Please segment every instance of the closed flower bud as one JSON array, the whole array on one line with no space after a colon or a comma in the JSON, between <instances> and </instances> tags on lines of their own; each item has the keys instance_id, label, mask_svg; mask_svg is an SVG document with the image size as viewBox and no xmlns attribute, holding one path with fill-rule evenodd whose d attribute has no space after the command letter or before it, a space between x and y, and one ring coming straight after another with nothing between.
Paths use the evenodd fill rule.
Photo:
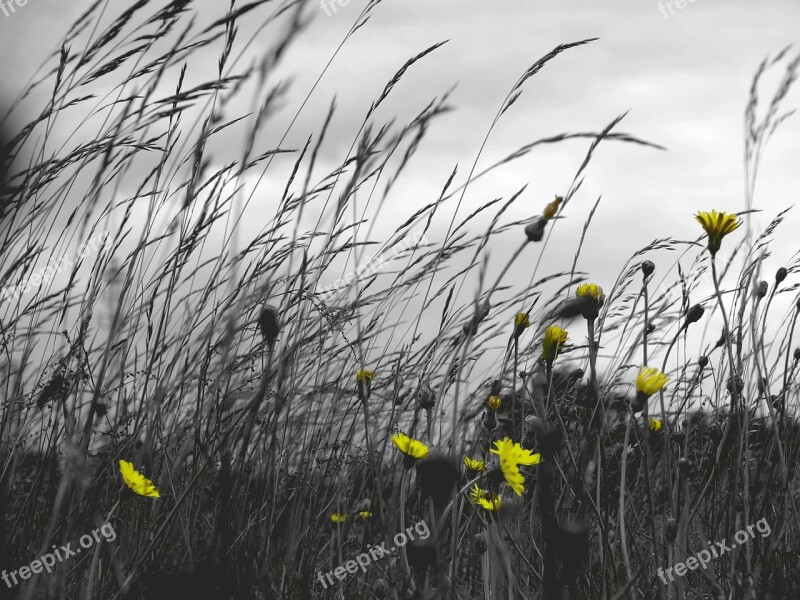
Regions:
<instances>
[{"instance_id":1,"label":"closed flower bud","mask_svg":"<svg viewBox=\"0 0 800 600\"><path fill-rule=\"evenodd\" d=\"M700 369L704 369L708 364L709 360L707 356L703 355L698 359L698 364L700 368Z\"/></svg>"},{"instance_id":2,"label":"closed flower bud","mask_svg":"<svg viewBox=\"0 0 800 600\"><path fill-rule=\"evenodd\" d=\"M538 242L542 240L547 220L545 217L537 217L534 221L526 226L524 231L529 241L534 242Z\"/></svg>"},{"instance_id":3,"label":"closed flower bud","mask_svg":"<svg viewBox=\"0 0 800 600\"><path fill-rule=\"evenodd\" d=\"M547 204L543 212L543 215L545 219L549 220L553 218L558 210L559 207L563 201L563 197L557 195L554 200Z\"/></svg>"},{"instance_id":4,"label":"closed flower bud","mask_svg":"<svg viewBox=\"0 0 800 600\"><path fill-rule=\"evenodd\" d=\"M499 396L502 390L502 384L500 380L496 379L491 382L491 391L490 395L497 396Z\"/></svg>"},{"instance_id":5,"label":"closed flower bud","mask_svg":"<svg viewBox=\"0 0 800 600\"><path fill-rule=\"evenodd\" d=\"M273 346L280 331L280 327L278 321L276 309L266 306L262 308L259 318L259 325L262 335L269 346Z\"/></svg>"},{"instance_id":6,"label":"closed flower bud","mask_svg":"<svg viewBox=\"0 0 800 600\"><path fill-rule=\"evenodd\" d=\"M96 413L99 417L103 417L107 414L108 408L106 404L101 401L93 402L93 407Z\"/></svg>"},{"instance_id":7,"label":"closed flower bud","mask_svg":"<svg viewBox=\"0 0 800 600\"><path fill-rule=\"evenodd\" d=\"M474 542L477 554L481 555L486 551L488 547L485 533L481 532L474 535Z\"/></svg>"},{"instance_id":8,"label":"closed flower bud","mask_svg":"<svg viewBox=\"0 0 800 600\"><path fill-rule=\"evenodd\" d=\"M759 299L763 299L766 295L768 291L768 283L762 280L758 284L756 288L756 294Z\"/></svg>"},{"instance_id":9,"label":"closed flower bud","mask_svg":"<svg viewBox=\"0 0 800 600\"><path fill-rule=\"evenodd\" d=\"M786 279L788 272L786 268L784 267L780 267L776 272L775 276L776 284L779 284Z\"/></svg>"},{"instance_id":10,"label":"closed flower bud","mask_svg":"<svg viewBox=\"0 0 800 600\"><path fill-rule=\"evenodd\" d=\"M490 310L490 306L488 302L485 302L476 312L470 320L469 322L464 324L463 329L465 335L475 335L478 330L478 326L488 315Z\"/></svg>"},{"instance_id":11,"label":"closed flower bud","mask_svg":"<svg viewBox=\"0 0 800 600\"><path fill-rule=\"evenodd\" d=\"M677 524L675 518L668 518L666 522L666 538L667 542L672 543L676 539L677 531Z\"/></svg>"},{"instance_id":12,"label":"closed flower bud","mask_svg":"<svg viewBox=\"0 0 800 600\"><path fill-rule=\"evenodd\" d=\"M688 310L684 327L685 327L700 320L704 313L704 308L699 304L695 304Z\"/></svg>"},{"instance_id":13,"label":"closed flower bud","mask_svg":"<svg viewBox=\"0 0 800 600\"><path fill-rule=\"evenodd\" d=\"M646 278L653 274L655 267L654 262L647 260L641 263L641 269L645 278Z\"/></svg>"},{"instance_id":14,"label":"closed flower bud","mask_svg":"<svg viewBox=\"0 0 800 600\"><path fill-rule=\"evenodd\" d=\"M744 388L744 383L741 377L737 376L730 377L728 378L727 387L728 392L732 394L741 394Z\"/></svg>"},{"instance_id":15,"label":"closed flower bud","mask_svg":"<svg viewBox=\"0 0 800 600\"><path fill-rule=\"evenodd\" d=\"M433 409L435 405L435 394L432 388L427 383L421 382L418 387L416 395L417 405L421 408L427 410Z\"/></svg>"},{"instance_id":16,"label":"closed flower bud","mask_svg":"<svg viewBox=\"0 0 800 600\"><path fill-rule=\"evenodd\" d=\"M794 354L794 358L795 362L796 362L800 361L800 347L799 347L795 349Z\"/></svg>"},{"instance_id":17,"label":"closed flower bud","mask_svg":"<svg viewBox=\"0 0 800 600\"><path fill-rule=\"evenodd\" d=\"M694 465L693 461L687 458L683 457L678 460L678 466L680 471L683 476L688 476L692 474Z\"/></svg>"},{"instance_id":18,"label":"closed flower bud","mask_svg":"<svg viewBox=\"0 0 800 600\"><path fill-rule=\"evenodd\" d=\"M649 334L654 332L655 330L655 326L651 321L647 326L647 333Z\"/></svg>"}]
</instances>

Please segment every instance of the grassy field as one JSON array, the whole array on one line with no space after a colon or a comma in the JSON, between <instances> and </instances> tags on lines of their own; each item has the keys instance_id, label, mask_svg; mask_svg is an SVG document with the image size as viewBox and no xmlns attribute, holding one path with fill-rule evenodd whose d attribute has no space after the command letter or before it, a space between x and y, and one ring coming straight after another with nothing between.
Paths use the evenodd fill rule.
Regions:
<instances>
[{"instance_id":1,"label":"grassy field","mask_svg":"<svg viewBox=\"0 0 800 600\"><path fill-rule=\"evenodd\" d=\"M796 239L777 212L764 232L751 227L758 167L769 138L788 116L783 105L800 65L788 52L766 59L754 78L745 116L745 192L728 206L698 207L695 240L659 239L631 253L614 281L600 281L579 269L584 237L567 265L541 261L564 219L578 220L588 232L599 203L582 215L573 206L595 152L614 142L656 150L658 145L619 130L623 115L595 131L564 133L518 148L491 164L477 148L473 165L441 175L439 197L419 199L385 237L381 214L441 116L452 109L445 94L407 121L383 119L379 108L402 93L403 77L440 47L421 48L389 81L343 147L339 166L323 170L318 157L339 116L334 102L304 146L284 147L299 110L273 147L262 142L291 89L279 74L283 58L320 8L304 0L225 5L216 22L196 23L187 0L154 6L146 0L118 6L99 0L74 25L13 106L13 115L41 100L28 124L6 120L1 213L0 378L0 598L94 600L221 599L589 599L800 598L798 336L800 251L788 264L776 264L769 252L777 237ZM478 205L467 198L472 185L539 147L582 143L586 153L558 197L532 198L525 190ZM544 69L557 69L561 53L592 51L592 39L561 44L530 66L508 90L485 139ZM245 22L271 41L254 61L239 27ZM381 0L370 0L342 44L368 24ZM522 222L507 216L520 197L534 210ZM500 267L487 256L499 246L510 249ZM196 82L196 61L206 61L211 77ZM521 263L530 265L527 280L510 276ZM231 148L228 131L239 131L243 144ZM763 99L767 75L780 83ZM267 179L278 193L258 191Z\"/></svg>"}]
</instances>

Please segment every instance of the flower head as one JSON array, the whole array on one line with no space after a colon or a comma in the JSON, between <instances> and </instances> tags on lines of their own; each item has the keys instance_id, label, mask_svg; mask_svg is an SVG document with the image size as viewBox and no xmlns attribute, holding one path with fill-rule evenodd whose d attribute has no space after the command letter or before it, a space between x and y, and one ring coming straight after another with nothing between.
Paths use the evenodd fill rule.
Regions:
<instances>
[{"instance_id":1,"label":"flower head","mask_svg":"<svg viewBox=\"0 0 800 600\"><path fill-rule=\"evenodd\" d=\"M556 357L568 340L568 332L557 325L551 325L546 329L544 339L542 343L542 356L546 361L550 362L554 361Z\"/></svg>"},{"instance_id":2,"label":"flower head","mask_svg":"<svg viewBox=\"0 0 800 600\"><path fill-rule=\"evenodd\" d=\"M492 410L496 411L500 408L502 404L502 399L496 395L492 395L487 399L487 403Z\"/></svg>"},{"instance_id":3,"label":"flower head","mask_svg":"<svg viewBox=\"0 0 800 600\"><path fill-rule=\"evenodd\" d=\"M651 431L658 432L662 427L662 422L658 419L651 417L649 423L649 428Z\"/></svg>"},{"instance_id":4,"label":"flower head","mask_svg":"<svg viewBox=\"0 0 800 600\"><path fill-rule=\"evenodd\" d=\"M469 470L478 471L485 471L485 461L473 459L469 457L465 456L463 460L465 465Z\"/></svg>"},{"instance_id":5,"label":"flower head","mask_svg":"<svg viewBox=\"0 0 800 600\"><path fill-rule=\"evenodd\" d=\"M357 383L367 383L371 382L375 375L374 371L364 369L360 369L356 374L356 379Z\"/></svg>"},{"instance_id":6,"label":"flower head","mask_svg":"<svg viewBox=\"0 0 800 600\"><path fill-rule=\"evenodd\" d=\"M520 464L525 465L531 465L540 463L540 454L533 454L528 450L521 447L519 443L515 443L507 437L502 440L495 441L496 448L490 449L490 452L499 456L501 469L506 482L516 494L521 496L524 490L524 477L520 472L518 467Z\"/></svg>"},{"instance_id":7,"label":"flower head","mask_svg":"<svg viewBox=\"0 0 800 600\"><path fill-rule=\"evenodd\" d=\"M659 369L642 366L636 378L636 390L648 398L661 390L667 382L669 378L663 373Z\"/></svg>"},{"instance_id":8,"label":"flower head","mask_svg":"<svg viewBox=\"0 0 800 600\"><path fill-rule=\"evenodd\" d=\"M347 515L342 513L335 512L331 514L330 519L332 523L336 523L336 524L344 522L348 517Z\"/></svg>"},{"instance_id":9,"label":"flower head","mask_svg":"<svg viewBox=\"0 0 800 600\"><path fill-rule=\"evenodd\" d=\"M160 495L154 484L142 474L135 470L132 463L121 459L119 463L121 475L125 484L136 494L147 497L160 498Z\"/></svg>"},{"instance_id":10,"label":"flower head","mask_svg":"<svg viewBox=\"0 0 800 600\"><path fill-rule=\"evenodd\" d=\"M598 285L594 283L585 283L579 285L576 290L575 307L570 309L570 312L576 311L588 320L593 320L597 318L599 314L599 309L603 306L605 299L605 295L603 289Z\"/></svg>"},{"instance_id":11,"label":"flower head","mask_svg":"<svg viewBox=\"0 0 800 600\"><path fill-rule=\"evenodd\" d=\"M585 283L579 285L576 291L576 295L579 297L589 297L599 303L603 300L605 296L602 287L594 283Z\"/></svg>"},{"instance_id":12,"label":"flower head","mask_svg":"<svg viewBox=\"0 0 800 600\"><path fill-rule=\"evenodd\" d=\"M553 218L558 210L559 207L563 201L563 197L557 195L554 200L547 204L543 212L544 217L549 220Z\"/></svg>"},{"instance_id":13,"label":"flower head","mask_svg":"<svg viewBox=\"0 0 800 600\"><path fill-rule=\"evenodd\" d=\"M392 440L399 450L406 456L416 459L422 459L428 456L428 447L422 442L412 438L401 432L392 435Z\"/></svg>"},{"instance_id":14,"label":"flower head","mask_svg":"<svg viewBox=\"0 0 800 600\"><path fill-rule=\"evenodd\" d=\"M695 219L699 222L705 231L708 237L708 249L713 258L720 248L722 239L726 235L737 229L741 224L735 213L718 212L715 210L710 211L700 211L695 215Z\"/></svg>"},{"instance_id":15,"label":"flower head","mask_svg":"<svg viewBox=\"0 0 800 600\"><path fill-rule=\"evenodd\" d=\"M365 510L357 513L359 517L363 519L367 519L371 518L372 514L370 511Z\"/></svg>"},{"instance_id":16,"label":"flower head","mask_svg":"<svg viewBox=\"0 0 800 600\"><path fill-rule=\"evenodd\" d=\"M513 336L516 341L519 338L526 328L530 327L530 319L528 313L520 312L515 315L514 321L514 329Z\"/></svg>"},{"instance_id":17,"label":"flower head","mask_svg":"<svg viewBox=\"0 0 800 600\"><path fill-rule=\"evenodd\" d=\"M475 504L483 507L484 509L496 512L502 504L502 500L500 496L492 492L481 489L476 483L470 491L470 500Z\"/></svg>"}]
</instances>

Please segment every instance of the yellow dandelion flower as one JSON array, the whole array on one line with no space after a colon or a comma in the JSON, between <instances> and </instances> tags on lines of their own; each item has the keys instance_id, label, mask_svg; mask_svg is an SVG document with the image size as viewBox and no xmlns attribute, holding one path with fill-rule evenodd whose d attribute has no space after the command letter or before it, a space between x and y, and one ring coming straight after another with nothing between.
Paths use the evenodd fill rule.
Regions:
<instances>
[{"instance_id":1,"label":"yellow dandelion flower","mask_svg":"<svg viewBox=\"0 0 800 600\"><path fill-rule=\"evenodd\" d=\"M498 511L502 503L502 498L496 494L490 493L485 497L480 499L478 503L480 506L487 510L494 512Z\"/></svg>"},{"instance_id":2,"label":"yellow dandelion flower","mask_svg":"<svg viewBox=\"0 0 800 600\"><path fill-rule=\"evenodd\" d=\"M348 517L347 515L342 513L335 512L331 514L330 519L332 523L336 523L336 524L344 522Z\"/></svg>"},{"instance_id":3,"label":"yellow dandelion flower","mask_svg":"<svg viewBox=\"0 0 800 600\"><path fill-rule=\"evenodd\" d=\"M469 493L470 499L473 503L478 504L480 500L490 493L480 488L477 484L474 484Z\"/></svg>"},{"instance_id":4,"label":"yellow dandelion flower","mask_svg":"<svg viewBox=\"0 0 800 600\"><path fill-rule=\"evenodd\" d=\"M530 326L530 321L528 313L521 312L516 314L514 321L515 327L520 328L526 328Z\"/></svg>"},{"instance_id":5,"label":"yellow dandelion flower","mask_svg":"<svg viewBox=\"0 0 800 600\"><path fill-rule=\"evenodd\" d=\"M369 383L373 379L375 374L374 371L364 369L360 369L356 375L356 379L357 383Z\"/></svg>"},{"instance_id":6,"label":"yellow dandelion flower","mask_svg":"<svg viewBox=\"0 0 800 600\"><path fill-rule=\"evenodd\" d=\"M636 378L635 384L637 391L648 398L661 390L667 382L669 378L663 373L659 369L642 366Z\"/></svg>"},{"instance_id":7,"label":"yellow dandelion flower","mask_svg":"<svg viewBox=\"0 0 800 600\"><path fill-rule=\"evenodd\" d=\"M367 519L371 518L372 514L370 511L365 510L363 511L358 512L358 516L363 519Z\"/></svg>"},{"instance_id":8,"label":"yellow dandelion flower","mask_svg":"<svg viewBox=\"0 0 800 600\"><path fill-rule=\"evenodd\" d=\"M502 399L498 395L493 395L488 398L487 402L489 406L493 411L498 411L502 404Z\"/></svg>"},{"instance_id":9,"label":"yellow dandelion flower","mask_svg":"<svg viewBox=\"0 0 800 600\"><path fill-rule=\"evenodd\" d=\"M576 295L583 298L588 297L593 299L598 302L602 301L605 298L603 288L594 283L585 283L579 285L576 291Z\"/></svg>"},{"instance_id":10,"label":"yellow dandelion flower","mask_svg":"<svg viewBox=\"0 0 800 600\"><path fill-rule=\"evenodd\" d=\"M160 494L153 483L143 475L135 470L132 463L124 460L119 461L120 472L124 482L134 493L145 497L160 498Z\"/></svg>"},{"instance_id":11,"label":"yellow dandelion flower","mask_svg":"<svg viewBox=\"0 0 800 600\"><path fill-rule=\"evenodd\" d=\"M476 471L485 471L485 461L473 459L469 457L465 456L463 460L466 467L471 470Z\"/></svg>"},{"instance_id":12,"label":"yellow dandelion flower","mask_svg":"<svg viewBox=\"0 0 800 600\"><path fill-rule=\"evenodd\" d=\"M548 220L552 219L555 215L559 207L563 201L563 197L557 195L554 200L547 204L543 212L543 216Z\"/></svg>"},{"instance_id":13,"label":"yellow dandelion flower","mask_svg":"<svg viewBox=\"0 0 800 600\"><path fill-rule=\"evenodd\" d=\"M532 453L529 449L519 448L520 452L519 451L517 460L518 464L522 464L527 466L539 464L541 460L541 456L540 453Z\"/></svg>"},{"instance_id":14,"label":"yellow dandelion flower","mask_svg":"<svg viewBox=\"0 0 800 600\"><path fill-rule=\"evenodd\" d=\"M400 451L407 456L417 459L421 459L427 457L429 451L427 446L422 442L412 438L401 432L393 435L392 440Z\"/></svg>"},{"instance_id":15,"label":"yellow dandelion flower","mask_svg":"<svg viewBox=\"0 0 800 600\"><path fill-rule=\"evenodd\" d=\"M542 355L545 360L550 362L554 361L556 357L568 340L568 332L557 325L551 325L546 329L544 339L542 343Z\"/></svg>"},{"instance_id":16,"label":"yellow dandelion flower","mask_svg":"<svg viewBox=\"0 0 800 600\"><path fill-rule=\"evenodd\" d=\"M476 483L468 494L472 503L480 506L487 510L494 511L498 510L502 501L500 496L492 492L481 489Z\"/></svg>"},{"instance_id":17,"label":"yellow dandelion flower","mask_svg":"<svg viewBox=\"0 0 800 600\"><path fill-rule=\"evenodd\" d=\"M707 235L708 239L708 249L713 257L720 248L722 238L737 229L741 224L735 213L718 212L715 210L710 211L700 211L695 215L695 219L700 223Z\"/></svg>"},{"instance_id":18,"label":"yellow dandelion flower","mask_svg":"<svg viewBox=\"0 0 800 600\"><path fill-rule=\"evenodd\" d=\"M500 467L506 482L516 494L521 496L524 490L524 478L518 468L519 464L527 465L538 464L540 460L540 454L533 454L528 450L521 447L519 443L515 443L507 437L502 440L495 441L496 448L490 449L490 452L499 456L500 460Z\"/></svg>"},{"instance_id":19,"label":"yellow dandelion flower","mask_svg":"<svg viewBox=\"0 0 800 600\"><path fill-rule=\"evenodd\" d=\"M649 428L651 431L658 432L662 427L662 422L658 419L651 417L649 423Z\"/></svg>"}]
</instances>

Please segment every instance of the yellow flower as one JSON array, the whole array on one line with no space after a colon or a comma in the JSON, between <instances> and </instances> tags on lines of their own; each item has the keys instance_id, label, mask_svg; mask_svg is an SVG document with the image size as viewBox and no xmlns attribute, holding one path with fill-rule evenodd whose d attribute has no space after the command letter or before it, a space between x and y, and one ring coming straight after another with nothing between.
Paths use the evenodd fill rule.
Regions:
<instances>
[{"instance_id":1,"label":"yellow flower","mask_svg":"<svg viewBox=\"0 0 800 600\"><path fill-rule=\"evenodd\" d=\"M401 432L392 436L392 440L399 450L404 454L412 458L421 459L427 457L428 453L428 448L424 443L412 438Z\"/></svg>"},{"instance_id":2,"label":"yellow flower","mask_svg":"<svg viewBox=\"0 0 800 600\"><path fill-rule=\"evenodd\" d=\"M473 487L469 492L471 501L476 504L478 504L480 499L484 498L488 493L487 491L482 489L475 483Z\"/></svg>"},{"instance_id":3,"label":"yellow flower","mask_svg":"<svg viewBox=\"0 0 800 600\"><path fill-rule=\"evenodd\" d=\"M373 514L369 511L366 510L358 512L358 516L362 518L363 519L369 519L372 515Z\"/></svg>"},{"instance_id":4,"label":"yellow flower","mask_svg":"<svg viewBox=\"0 0 800 600\"><path fill-rule=\"evenodd\" d=\"M594 283L585 283L579 285L576 291L576 295L579 297L590 297L599 303L604 297L603 289L598 285Z\"/></svg>"},{"instance_id":5,"label":"yellow flower","mask_svg":"<svg viewBox=\"0 0 800 600\"><path fill-rule=\"evenodd\" d=\"M661 390L667 382L669 378L663 373L659 369L642 366L636 378L636 390L648 398Z\"/></svg>"},{"instance_id":6,"label":"yellow flower","mask_svg":"<svg viewBox=\"0 0 800 600\"><path fill-rule=\"evenodd\" d=\"M542 355L545 360L553 362L560 351L568 340L568 332L557 325L551 325L546 329L544 339L542 345Z\"/></svg>"},{"instance_id":7,"label":"yellow flower","mask_svg":"<svg viewBox=\"0 0 800 600\"><path fill-rule=\"evenodd\" d=\"M156 498L160 498L160 494L153 483L143 475L136 471L132 463L124 460L119 461L120 470L124 483L135 493L142 496Z\"/></svg>"},{"instance_id":8,"label":"yellow flower","mask_svg":"<svg viewBox=\"0 0 800 600\"><path fill-rule=\"evenodd\" d=\"M651 431L658 432L662 427L662 422L658 419L651 417L649 423L649 427Z\"/></svg>"},{"instance_id":9,"label":"yellow flower","mask_svg":"<svg viewBox=\"0 0 800 600\"><path fill-rule=\"evenodd\" d=\"M515 327L524 329L530 326L530 321L528 313L521 312L516 314L514 321Z\"/></svg>"},{"instance_id":10,"label":"yellow flower","mask_svg":"<svg viewBox=\"0 0 800 600\"><path fill-rule=\"evenodd\" d=\"M341 523L343 522L348 518L346 514L338 513L339 512L334 512L330 517L331 522L336 523Z\"/></svg>"},{"instance_id":11,"label":"yellow flower","mask_svg":"<svg viewBox=\"0 0 800 600\"><path fill-rule=\"evenodd\" d=\"M695 219L699 222L705 231L708 237L708 249L713 257L720 248L723 237L737 229L742 224L737 219L737 215L734 213L718 212L713 210L711 211L700 211L695 215Z\"/></svg>"},{"instance_id":12,"label":"yellow flower","mask_svg":"<svg viewBox=\"0 0 800 600\"><path fill-rule=\"evenodd\" d=\"M500 397L495 395L493 395L488 398L487 402L489 406L493 411L497 411L502 405L502 401Z\"/></svg>"},{"instance_id":13,"label":"yellow flower","mask_svg":"<svg viewBox=\"0 0 800 600\"><path fill-rule=\"evenodd\" d=\"M563 197L557 195L554 200L547 204L543 212L543 216L548 220L552 219L555 215L560 205L563 201Z\"/></svg>"},{"instance_id":14,"label":"yellow flower","mask_svg":"<svg viewBox=\"0 0 800 600\"><path fill-rule=\"evenodd\" d=\"M481 506L487 510L494 511L498 510L502 502L502 500L500 496L496 494L480 488L476 483L470 491L470 500L475 504Z\"/></svg>"},{"instance_id":15,"label":"yellow flower","mask_svg":"<svg viewBox=\"0 0 800 600\"><path fill-rule=\"evenodd\" d=\"M540 461L540 453L533 454L528 450L521 447L519 443L515 443L507 437L502 440L495 442L496 448L490 449L490 452L499 456L501 469L506 482L516 494L521 496L524 490L524 478L518 468L518 464L529 465L538 464Z\"/></svg>"},{"instance_id":16,"label":"yellow flower","mask_svg":"<svg viewBox=\"0 0 800 600\"><path fill-rule=\"evenodd\" d=\"M469 457L465 456L463 460L466 467L471 470L476 471L485 471L485 461L473 459Z\"/></svg>"},{"instance_id":17,"label":"yellow flower","mask_svg":"<svg viewBox=\"0 0 800 600\"><path fill-rule=\"evenodd\" d=\"M356 379L357 383L369 383L373 379L375 374L374 371L370 371L365 369L360 369L356 375Z\"/></svg>"}]
</instances>

